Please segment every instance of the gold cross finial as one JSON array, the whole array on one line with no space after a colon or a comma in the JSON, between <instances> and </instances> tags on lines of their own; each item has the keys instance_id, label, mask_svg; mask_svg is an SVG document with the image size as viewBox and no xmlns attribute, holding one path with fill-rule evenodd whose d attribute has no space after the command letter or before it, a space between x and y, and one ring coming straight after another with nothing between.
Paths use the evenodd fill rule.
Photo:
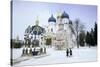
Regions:
<instances>
[{"instance_id":1,"label":"gold cross finial","mask_svg":"<svg viewBox=\"0 0 100 67\"><path fill-rule=\"evenodd\" d=\"M35 24L38 25L39 25L39 21L38 16L37 16Z\"/></svg>"},{"instance_id":2,"label":"gold cross finial","mask_svg":"<svg viewBox=\"0 0 100 67\"><path fill-rule=\"evenodd\" d=\"M57 17L61 17L61 12L59 10L57 13Z\"/></svg>"}]
</instances>

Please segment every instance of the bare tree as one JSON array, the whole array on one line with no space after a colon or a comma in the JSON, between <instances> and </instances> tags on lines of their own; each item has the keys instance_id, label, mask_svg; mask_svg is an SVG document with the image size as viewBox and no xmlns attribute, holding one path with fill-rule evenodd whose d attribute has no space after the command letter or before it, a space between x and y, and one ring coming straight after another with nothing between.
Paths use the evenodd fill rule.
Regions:
<instances>
[{"instance_id":1,"label":"bare tree","mask_svg":"<svg viewBox=\"0 0 100 67\"><path fill-rule=\"evenodd\" d=\"M84 28L85 28L83 24L81 23L79 19L76 19L74 24L76 35L77 47L78 49L79 47L79 33L83 32L84 30L85 32Z\"/></svg>"}]
</instances>

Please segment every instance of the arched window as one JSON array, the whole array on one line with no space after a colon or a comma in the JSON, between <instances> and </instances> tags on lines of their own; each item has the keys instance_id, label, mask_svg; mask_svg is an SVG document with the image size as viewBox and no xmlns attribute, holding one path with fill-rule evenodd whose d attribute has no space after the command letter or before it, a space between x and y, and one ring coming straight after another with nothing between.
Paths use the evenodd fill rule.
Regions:
<instances>
[{"instance_id":1,"label":"arched window","mask_svg":"<svg viewBox=\"0 0 100 67\"><path fill-rule=\"evenodd\" d=\"M51 32L53 32L53 29L51 27Z\"/></svg>"}]
</instances>

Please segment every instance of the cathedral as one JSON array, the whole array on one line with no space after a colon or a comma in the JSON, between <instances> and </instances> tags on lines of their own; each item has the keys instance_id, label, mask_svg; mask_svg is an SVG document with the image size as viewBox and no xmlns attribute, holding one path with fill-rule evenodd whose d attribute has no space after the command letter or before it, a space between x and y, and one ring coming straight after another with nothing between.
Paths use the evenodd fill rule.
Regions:
<instances>
[{"instance_id":1,"label":"cathedral","mask_svg":"<svg viewBox=\"0 0 100 67\"><path fill-rule=\"evenodd\" d=\"M45 28L46 31L44 35L43 34L44 39L44 43L48 45L54 46L56 48L54 49L62 50L60 49L73 48L74 47L74 43L72 43L76 40L75 39L74 40L75 36L72 32L73 28L72 20L71 22L69 15L64 11L61 15L61 13L58 13L57 17L55 19L53 15L51 15L51 16L48 20L48 25L46 29Z\"/></svg>"},{"instance_id":2,"label":"cathedral","mask_svg":"<svg viewBox=\"0 0 100 67\"><path fill-rule=\"evenodd\" d=\"M61 50L69 48L73 48L75 45L76 40L75 37L75 32L73 32L74 30L72 21L70 19L69 15L65 12L61 13L63 14L59 13L58 14L56 18L55 19L53 15L52 14L50 18L48 18L48 24L46 28L44 28L40 26L39 27L39 22L38 18L35 22L35 25L31 26L27 26L29 27L25 30L24 45L22 53L22 56L28 55L32 56L32 54L34 55L38 55L45 54L46 52L46 47L48 46L52 47L57 50Z\"/></svg>"}]
</instances>

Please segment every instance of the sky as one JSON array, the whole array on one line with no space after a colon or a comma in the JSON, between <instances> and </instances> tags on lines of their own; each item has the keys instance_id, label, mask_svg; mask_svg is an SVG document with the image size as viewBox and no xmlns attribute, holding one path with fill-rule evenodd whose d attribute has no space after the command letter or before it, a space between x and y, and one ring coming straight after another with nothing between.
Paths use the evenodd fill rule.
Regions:
<instances>
[{"instance_id":1,"label":"sky","mask_svg":"<svg viewBox=\"0 0 100 67\"><path fill-rule=\"evenodd\" d=\"M19 39L23 40L24 38L24 32L26 28L30 25L32 25L30 26L34 25L37 18L37 15L39 20L39 25L43 27L43 26L47 26L48 24L48 18L53 14L56 19L57 12L60 11L62 14L65 11L69 16L71 21L72 20L74 22L76 18L80 19L81 23L85 26L85 30L88 31L92 30L90 29L94 27L95 21L97 21L97 6L95 5L86 5L72 4L62 3L64 4L60 3L51 3L41 2L25 1L18 1L14 0L13 2L12 9L12 38L15 39L18 35L19 37Z\"/></svg>"}]
</instances>

